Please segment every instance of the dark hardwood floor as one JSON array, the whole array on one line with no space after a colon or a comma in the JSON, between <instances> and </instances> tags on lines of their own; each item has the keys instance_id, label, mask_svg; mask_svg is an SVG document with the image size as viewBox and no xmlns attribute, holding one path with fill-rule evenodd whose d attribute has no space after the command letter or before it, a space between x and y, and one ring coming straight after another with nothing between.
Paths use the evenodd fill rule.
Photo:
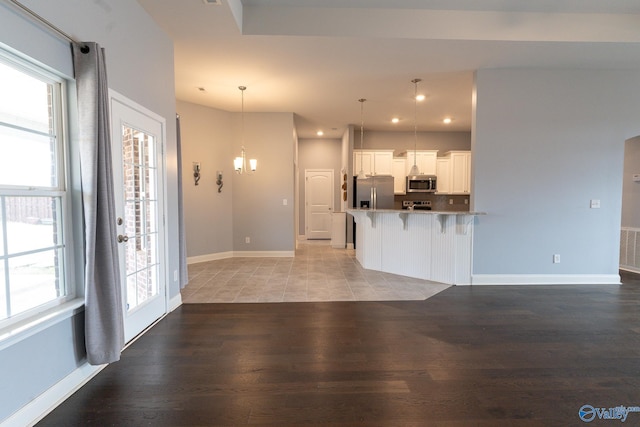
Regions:
<instances>
[{"instance_id":1,"label":"dark hardwood floor","mask_svg":"<svg viewBox=\"0 0 640 427\"><path fill-rule=\"evenodd\" d=\"M37 425L41 426L427 426L585 426L578 413L583 404L599 408L640 406L640 281L633 275L621 286L554 286L452 287L425 301L246 304L189 304L177 309L128 348L119 363L112 364ZM596 416L589 426L620 426L620 420L601 420ZM623 425L640 425L640 413L631 412Z\"/></svg>"}]
</instances>

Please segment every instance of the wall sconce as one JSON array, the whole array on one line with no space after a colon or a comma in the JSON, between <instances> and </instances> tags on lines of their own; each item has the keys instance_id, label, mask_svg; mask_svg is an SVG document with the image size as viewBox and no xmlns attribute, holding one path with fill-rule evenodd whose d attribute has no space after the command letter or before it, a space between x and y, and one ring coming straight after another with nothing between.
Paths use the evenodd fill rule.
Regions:
<instances>
[{"instance_id":1,"label":"wall sconce","mask_svg":"<svg viewBox=\"0 0 640 427\"><path fill-rule=\"evenodd\" d=\"M201 169L200 162L193 162L193 175L196 187L199 183L199 181L201 177L200 170Z\"/></svg>"},{"instance_id":2,"label":"wall sconce","mask_svg":"<svg viewBox=\"0 0 640 427\"><path fill-rule=\"evenodd\" d=\"M218 193L221 193L221 190L223 186L223 178L222 171L218 171L216 172L216 176L217 178L216 183L218 186Z\"/></svg>"}]
</instances>

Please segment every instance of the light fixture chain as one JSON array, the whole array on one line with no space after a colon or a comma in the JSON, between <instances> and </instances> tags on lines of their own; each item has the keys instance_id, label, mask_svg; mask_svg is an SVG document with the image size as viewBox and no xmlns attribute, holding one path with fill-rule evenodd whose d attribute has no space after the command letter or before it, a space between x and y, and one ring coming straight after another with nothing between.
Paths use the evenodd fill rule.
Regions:
<instances>
[{"instance_id":1,"label":"light fixture chain","mask_svg":"<svg viewBox=\"0 0 640 427\"><path fill-rule=\"evenodd\" d=\"M412 171L417 170L417 108L418 98L417 100L418 92L418 83L422 80L417 78L412 80L414 84L414 163Z\"/></svg>"}]
</instances>

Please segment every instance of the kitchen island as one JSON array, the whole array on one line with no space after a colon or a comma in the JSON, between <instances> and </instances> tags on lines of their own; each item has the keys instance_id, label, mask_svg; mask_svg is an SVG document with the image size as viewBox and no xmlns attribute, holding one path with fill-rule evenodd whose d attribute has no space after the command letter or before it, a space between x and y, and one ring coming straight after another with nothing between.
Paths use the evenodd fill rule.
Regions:
<instances>
[{"instance_id":1,"label":"kitchen island","mask_svg":"<svg viewBox=\"0 0 640 427\"><path fill-rule=\"evenodd\" d=\"M351 209L346 211L354 217L356 225L356 240L355 244L356 258L364 268L449 284L464 285L471 285L471 271L473 232L476 217L485 214L479 212L457 211L399 210L387 209Z\"/></svg>"}]
</instances>

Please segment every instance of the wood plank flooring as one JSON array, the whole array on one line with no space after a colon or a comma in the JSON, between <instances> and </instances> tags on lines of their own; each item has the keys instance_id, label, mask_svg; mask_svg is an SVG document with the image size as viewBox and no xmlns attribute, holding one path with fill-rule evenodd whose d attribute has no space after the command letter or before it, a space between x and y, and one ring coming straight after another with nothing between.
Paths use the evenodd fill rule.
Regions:
<instances>
[{"instance_id":1,"label":"wood plank flooring","mask_svg":"<svg viewBox=\"0 0 640 427\"><path fill-rule=\"evenodd\" d=\"M578 413L583 404L599 408L640 406L640 282L630 275L622 286L451 287L425 301L271 303L259 304L186 304L177 309L126 349L120 362L109 366L37 425L41 426L426 426L585 426ZM619 426L621 421L596 419L589 426ZM629 413L625 425L640 425L640 413Z\"/></svg>"}]
</instances>

